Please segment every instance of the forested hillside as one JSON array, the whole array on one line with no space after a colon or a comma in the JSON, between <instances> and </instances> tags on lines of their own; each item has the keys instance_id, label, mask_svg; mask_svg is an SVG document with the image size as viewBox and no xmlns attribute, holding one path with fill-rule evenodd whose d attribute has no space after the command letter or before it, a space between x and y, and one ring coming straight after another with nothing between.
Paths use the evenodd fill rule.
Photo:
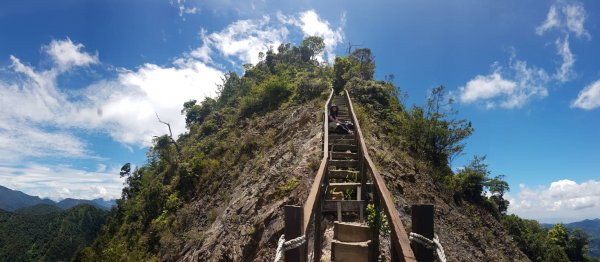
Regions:
<instances>
[{"instance_id":1,"label":"forested hillside","mask_svg":"<svg viewBox=\"0 0 600 262\"><path fill-rule=\"evenodd\" d=\"M80 205L64 211L53 205L42 204L18 210L14 213L0 210L0 261L69 261L78 249L91 244L99 231L107 216L108 212L89 205Z\"/></svg>"},{"instance_id":2,"label":"forested hillside","mask_svg":"<svg viewBox=\"0 0 600 262\"><path fill-rule=\"evenodd\" d=\"M436 205L436 231L444 246L449 261L513 261L527 260L525 249L505 229L502 222L509 203L502 197L509 188L501 176L493 176L485 163L485 157L474 157L473 162L459 172L452 171L448 162L464 149L464 140L475 131L468 120L461 120L452 108L452 100L446 98L443 87L434 88L423 106L406 107L400 99L405 95L393 82L391 77L384 81L374 80L375 62L369 48L358 49L344 57L338 57L333 66L317 62L317 56L324 47L322 39L310 36L299 46L284 44L273 50L259 54L260 63L246 66L243 76L232 71L224 77L218 97L184 103L181 113L186 117L188 132L178 137L162 136L156 138L148 153L148 163L131 172L122 173L127 177L127 185L94 244L80 251L76 260L89 261L197 260L204 261L260 261L273 259L278 237L283 233L283 205L304 203L320 162L323 115L321 109L331 87L337 92L348 90L353 100L371 154L385 178L406 227L410 231L410 204L431 203Z\"/></svg>"}]
</instances>

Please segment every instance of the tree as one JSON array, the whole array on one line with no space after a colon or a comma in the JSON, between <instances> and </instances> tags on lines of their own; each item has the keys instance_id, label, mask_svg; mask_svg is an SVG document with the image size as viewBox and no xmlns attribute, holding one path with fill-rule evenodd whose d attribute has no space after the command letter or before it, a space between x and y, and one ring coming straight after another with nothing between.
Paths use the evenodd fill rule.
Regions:
<instances>
[{"instance_id":1,"label":"tree","mask_svg":"<svg viewBox=\"0 0 600 262\"><path fill-rule=\"evenodd\" d=\"M213 110L216 106L217 102L212 98L206 97L204 101L199 105L196 104L196 100L192 100L184 103L184 107L181 112L186 115L186 126L189 127L194 123L202 123L205 119Z\"/></svg>"},{"instance_id":2,"label":"tree","mask_svg":"<svg viewBox=\"0 0 600 262\"><path fill-rule=\"evenodd\" d=\"M474 156L473 160L456 175L460 185L460 190L463 197L467 199L475 202L479 202L484 199L482 195L485 183L490 172L488 171L487 166L484 162L486 157L484 156Z\"/></svg>"},{"instance_id":3,"label":"tree","mask_svg":"<svg viewBox=\"0 0 600 262\"><path fill-rule=\"evenodd\" d=\"M354 50L350 56L354 60L356 65L355 70L357 75L361 78L365 80L372 80L374 76L375 65L374 60L374 56L369 48L362 48Z\"/></svg>"},{"instance_id":4,"label":"tree","mask_svg":"<svg viewBox=\"0 0 600 262\"><path fill-rule=\"evenodd\" d=\"M566 229L563 224L559 223L555 225L548 231L547 238L550 243L558 245L564 247L566 247L569 240L568 234Z\"/></svg>"},{"instance_id":5,"label":"tree","mask_svg":"<svg viewBox=\"0 0 600 262\"><path fill-rule=\"evenodd\" d=\"M504 199L503 196L505 192L509 191L509 186L507 182L503 180L504 176L500 175L493 178L487 181L486 185L488 189L491 194L490 199L496 203L499 212L505 215L509 205L509 201Z\"/></svg>"},{"instance_id":6,"label":"tree","mask_svg":"<svg viewBox=\"0 0 600 262\"><path fill-rule=\"evenodd\" d=\"M305 38L302 43L300 48L302 56L302 60L306 62L307 61L316 59L315 58L315 56L319 54L324 50L325 46L323 39L323 38L316 36L310 36L306 38Z\"/></svg>"}]
</instances>

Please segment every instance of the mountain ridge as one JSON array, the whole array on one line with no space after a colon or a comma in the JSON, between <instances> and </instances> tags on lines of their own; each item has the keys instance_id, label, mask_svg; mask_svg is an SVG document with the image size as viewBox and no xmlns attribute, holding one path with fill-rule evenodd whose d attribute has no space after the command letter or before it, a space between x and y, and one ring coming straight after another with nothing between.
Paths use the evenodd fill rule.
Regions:
<instances>
[{"instance_id":1,"label":"mountain ridge","mask_svg":"<svg viewBox=\"0 0 600 262\"><path fill-rule=\"evenodd\" d=\"M11 212L24 208L30 207L41 204L53 205L62 209L65 210L78 205L87 204L106 210L110 210L116 203L116 199L109 200L105 200L101 198L91 199L92 200L67 198L59 201L58 202L47 198L41 198L38 196L32 196L20 191L11 189L0 185L0 209Z\"/></svg>"}]
</instances>

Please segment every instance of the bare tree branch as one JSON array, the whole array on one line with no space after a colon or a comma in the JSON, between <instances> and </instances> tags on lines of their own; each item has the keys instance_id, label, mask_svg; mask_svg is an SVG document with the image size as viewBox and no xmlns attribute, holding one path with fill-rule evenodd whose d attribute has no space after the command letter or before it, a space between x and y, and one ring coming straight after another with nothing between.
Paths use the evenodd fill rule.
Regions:
<instances>
[{"instance_id":1,"label":"bare tree branch","mask_svg":"<svg viewBox=\"0 0 600 262\"><path fill-rule=\"evenodd\" d=\"M171 141L175 146L177 150L177 152L180 152L179 146L178 145L174 139L173 137L171 128L169 123L165 122L161 120L156 112L155 113L157 118L159 122L164 124L168 127L170 135L169 136L171 139Z\"/></svg>"}]
</instances>

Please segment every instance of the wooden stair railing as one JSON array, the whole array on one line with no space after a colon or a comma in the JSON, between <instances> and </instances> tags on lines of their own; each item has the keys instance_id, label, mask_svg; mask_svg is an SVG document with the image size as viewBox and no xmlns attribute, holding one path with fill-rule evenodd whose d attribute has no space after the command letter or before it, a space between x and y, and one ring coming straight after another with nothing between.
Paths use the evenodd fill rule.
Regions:
<instances>
[{"instance_id":1,"label":"wooden stair railing","mask_svg":"<svg viewBox=\"0 0 600 262\"><path fill-rule=\"evenodd\" d=\"M387 217L391 233L392 261L416 261L415 256L411 248L407 233L404 228L398 212L396 209L390 193L386 186L384 181L375 165L369 155L359 123L357 119L351 99L348 91L345 91L346 98L351 112L350 113L355 126L355 134L359 143L359 152L365 167L370 174L375 188L376 198L377 199L382 202L384 211ZM366 181L362 181L363 185Z\"/></svg>"},{"instance_id":2,"label":"wooden stair railing","mask_svg":"<svg viewBox=\"0 0 600 262\"><path fill-rule=\"evenodd\" d=\"M326 204L325 209L332 209L330 201L326 202L324 197L329 174L328 169L330 153L328 117L328 112L334 92L332 88L323 110L323 156L306 201L303 206L285 206L284 230L286 241L303 235L307 240L300 248L285 252L285 261L308 261L309 247L313 248L312 255L313 261L320 261L322 240L321 229L321 212ZM354 139L359 142L358 153L335 153L339 154L347 154L352 161L358 161L359 171L362 175L360 188L366 193L367 186L374 188L374 201L377 206L382 202L384 211L387 217L391 233L391 261L403 261L416 262L415 256L411 248L409 239L403 226L399 214L394 205L391 194L387 188L383 179L369 155L360 126L355 113L348 91L344 91L349 110L348 114L355 126ZM338 170L331 170L331 175L337 175L356 171ZM371 175L372 184L368 184L366 172ZM308 243L308 237L312 237L312 246Z\"/></svg>"}]
</instances>

